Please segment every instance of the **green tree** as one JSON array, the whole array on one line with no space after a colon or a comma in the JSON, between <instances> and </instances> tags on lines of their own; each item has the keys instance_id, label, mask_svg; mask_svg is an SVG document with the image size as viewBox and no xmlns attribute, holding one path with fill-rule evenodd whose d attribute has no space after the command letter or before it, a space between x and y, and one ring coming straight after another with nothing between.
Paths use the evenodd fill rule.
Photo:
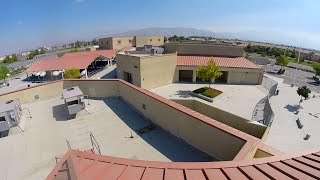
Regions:
<instances>
[{"instance_id":1,"label":"green tree","mask_svg":"<svg viewBox=\"0 0 320 180\"><path fill-rule=\"evenodd\" d=\"M6 78L8 73L9 73L9 69L5 66L0 66L0 79L2 80Z\"/></svg>"},{"instance_id":2,"label":"green tree","mask_svg":"<svg viewBox=\"0 0 320 180\"><path fill-rule=\"evenodd\" d=\"M222 74L219 68L216 64L212 57L211 59L206 66L202 66L198 68L197 73L197 77L198 77L204 81L209 81L209 88L211 84L211 80L215 79L221 76Z\"/></svg>"},{"instance_id":3,"label":"green tree","mask_svg":"<svg viewBox=\"0 0 320 180\"><path fill-rule=\"evenodd\" d=\"M75 48L80 48L81 47L81 43L78 41L76 41L75 46Z\"/></svg>"},{"instance_id":4,"label":"green tree","mask_svg":"<svg viewBox=\"0 0 320 180\"><path fill-rule=\"evenodd\" d=\"M287 66L289 62L289 61L288 57L284 55L281 55L277 57L276 60L276 64L281 66L281 69L283 69L283 66Z\"/></svg>"},{"instance_id":5,"label":"green tree","mask_svg":"<svg viewBox=\"0 0 320 180\"><path fill-rule=\"evenodd\" d=\"M30 54L29 54L27 59L32 59L36 56L39 55L39 51L37 50L33 50L35 51L31 51Z\"/></svg>"},{"instance_id":6,"label":"green tree","mask_svg":"<svg viewBox=\"0 0 320 180\"><path fill-rule=\"evenodd\" d=\"M13 55L6 56L4 60L3 61L4 63L9 64L17 61L18 59L16 54L11 54Z\"/></svg>"},{"instance_id":7,"label":"green tree","mask_svg":"<svg viewBox=\"0 0 320 180\"><path fill-rule=\"evenodd\" d=\"M93 39L91 42L92 45L98 45L98 40L97 39Z\"/></svg>"},{"instance_id":8,"label":"green tree","mask_svg":"<svg viewBox=\"0 0 320 180\"><path fill-rule=\"evenodd\" d=\"M320 76L320 64L318 63L316 64L314 64L313 67L316 72L316 75Z\"/></svg>"},{"instance_id":9,"label":"green tree","mask_svg":"<svg viewBox=\"0 0 320 180\"><path fill-rule=\"evenodd\" d=\"M302 86L298 88L297 93L300 97L301 95L301 99L303 96L306 100L309 96L309 93L311 93L311 91L308 87L304 86Z\"/></svg>"},{"instance_id":10,"label":"green tree","mask_svg":"<svg viewBox=\"0 0 320 180\"><path fill-rule=\"evenodd\" d=\"M80 78L80 70L78 69L69 69L65 71L64 74L64 78L69 79L73 79Z\"/></svg>"}]
</instances>

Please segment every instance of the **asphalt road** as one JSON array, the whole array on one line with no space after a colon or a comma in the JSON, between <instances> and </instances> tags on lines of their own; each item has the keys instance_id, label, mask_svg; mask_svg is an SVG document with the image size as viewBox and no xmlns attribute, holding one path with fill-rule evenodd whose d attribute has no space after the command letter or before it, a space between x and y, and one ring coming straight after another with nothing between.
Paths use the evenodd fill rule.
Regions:
<instances>
[{"instance_id":1,"label":"asphalt road","mask_svg":"<svg viewBox=\"0 0 320 180\"><path fill-rule=\"evenodd\" d=\"M309 72L308 72L301 70L297 70L297 72L295 68L284 67L285 71L286 70L284 75L278 75L277 72L280 68L280 66L276 65L265 65L267 66L263 66L264 71L269 74L273 76L280 77L280 78L284 79L284 83L289 84L290 84L294 83L296 87L297 86L299 87L304 85L308 87L313 91L318 92L320 92L320 85L315 83L315 82L312 77L316 74Z\"/></svg>"}]
</instances>

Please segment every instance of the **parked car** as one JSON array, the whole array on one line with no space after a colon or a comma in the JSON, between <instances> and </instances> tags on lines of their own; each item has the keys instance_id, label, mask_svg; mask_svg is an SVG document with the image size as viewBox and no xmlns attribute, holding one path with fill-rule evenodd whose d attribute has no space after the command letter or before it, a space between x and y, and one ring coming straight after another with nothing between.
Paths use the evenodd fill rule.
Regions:
<instances>
[{"instance_id":1,"label":"parked car","mask_svg":"<svg viewBox=\"0 0 320 180\"><path fill-rule=\"evenodd\" d=\"M317 84L320 84L320 76L313 76L313 78Z\"/></svg>"}]
</instances>

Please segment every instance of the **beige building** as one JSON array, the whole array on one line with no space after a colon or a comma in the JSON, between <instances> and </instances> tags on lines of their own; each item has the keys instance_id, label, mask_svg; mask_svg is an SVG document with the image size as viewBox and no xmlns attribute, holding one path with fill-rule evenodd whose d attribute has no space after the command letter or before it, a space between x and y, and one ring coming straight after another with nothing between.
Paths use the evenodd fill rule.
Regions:
<instances>
[{"instance_id":1,"label":"beige building","mask_svg":"<svg viewBox=\"0 0 320 180\"><path fill-rule=\"evenodd\" d=\"M128 37L113 37L103 38L99 39L99 47L102 49L115 49L119 50L125 47L129 47L127 46L134 47L141 47L145 45L160 46L162 46L164 43L164 36L132 36Z\"/></svg>"},{"instance_id":2,"label":"beige building","mask_svg":"<svg viewBox=\"0 0 320 180\"><path fill-rule=\"evenodd\" d=\"M178 52L179 55L211 55L215 56L232 57L242 57L244 54L244 46L228 45L222 44L208 43L190 42L180 43L175 42L171 43L166 43L165 46L165 53L169 53Z\"/></svg>"},{"instance_id":3,"label":"beige building","mask_svg":"<svg viewBox=\"0 0 320 180\"><path fill-rule=\"evenodd\" d=\"M200 65L205 65L212 59L218 64L223 75L217 79L212 81L216 83L239 84L247 84L254 85L262 83L263 75L263 69L243 57L231 58L227 58L204 56L187 56L177 55L176 53L155 55L149 54L128 54L131 52L126 52L126 54L119 54L116 56L117 64L117 72L118 78L122 79L144 89L151 89L173 83L183 82L188 83L200 83L204 81L196 77L196 72Z\"/></svg>"},{"instance_id":4,"label":"beige building","mask_svg":"<svg viewBox=\"0 0 320 180\"><path fill-rule=\"evenodd\" d=\"M117 74L118 78L122 79L135 85L146 89L150 89L170 84L174 82L174 77L176 69L177 61L176 62L177 56L176 52L171 54L159 54L155 55L147 54L119 54L116 56L117 66Z\"/></svg>"}]
</instances>

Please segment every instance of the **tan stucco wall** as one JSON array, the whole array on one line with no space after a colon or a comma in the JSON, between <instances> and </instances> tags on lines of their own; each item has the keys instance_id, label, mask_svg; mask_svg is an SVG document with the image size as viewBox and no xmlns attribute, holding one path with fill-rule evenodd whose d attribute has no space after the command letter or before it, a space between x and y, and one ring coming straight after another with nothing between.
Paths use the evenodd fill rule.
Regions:
<instances>
[{"instance_id":1,"label":"tan stucco wall","mask_svg":"<svg viewBox=\"0 0 320 180\"><path fill-rule=\"evenodd\" d=\"M255 69L235 68L225 68L222 67L221 66L220 71L227 71L228 73L228 78L227 83L230 84L246 84L257 85L262 83L263 75L263 70L261 69ZM179 82L179 70L193 70L193 82L196 82L196 72L198 68L197 66L177 66L176 69L173 80L175 82ZM242 80L241 78L243 74L245 78Z\"/></svg>"},{"instance_id":2,"label":"tan stucco wall","mask_svg":"<svg viewBox=\"0 0 320 180\"><path fill-rule=\"evenodd\" d=\"M173 101L200 113L218 121L241 131L256 137L260 139L263 137L267 129L267 127L263 125L256 124L253 122L230 113L217 108L203 103L196 100L182 100L174 99Z\"/></svg>"},{"instance_id":3,"label":"tan stucco wall","mask_svg":"<svg viewBox=\"0 0 320 180\"><path fill-rule=\"evenodd\" d=\"M140 47L145 45L149 45L158 46L164 45L164 36L136 36L134 37L135 41L134 40L135 44L133 44L137 47Z\"/></svg>"},{"instance_id":4,"label":"tan stucco wall","mask_svg":"<svg viewBox=\"0 0 320 180\"><path fill-rule=\"evenodd\" d=\"M107 37L109 38L103 38L99 39L98 44L99 42L99 48L104 49L113 49L112 41L112 37Z\"/></svg>"},{"instance_id":5,"label":"tan stucco wall","mask_svg":"<svg viewBox=\"0 0 320 180\"><path fill-rule=\"evenodd\" d=\"M229 68L228 81L229 84L248 84L255 85L260 84L262 83L263 75L263 70L261 69L245 69Z\"/></svg>"},{"instance_id":6,"label":"tan stucco wall","mask_svg":"<svg viewBox=\"0 0 320 180\"><path fill-rule=\"evenodd\" d=\"M141 87L141 72L140 57L127 55L123 54L118 54L116 55L117 69L117 77L120 79L124 79L125 81L124 72L127 72L132 74L132 84L137 85L135 86Z\"/></svg>"},{"instance_id":7,"label":"tan stucco wall","mask_svg":"<svg viewBox=\"0 0 320 180\"><path fill-rule=\"evenodd\" d=\"M146 117L161 127L177 137L182 139L188 143L214 157L221 160L232 160L237 154L242 147L244 145L245 141L232 135L218 129L196 119L154 99L140 92L132 90L128 85L124 84L119 84L119 88L120 96ZM146 108L144 111L143 104L145 104Z\"/></svg>"},{"instance_id":8,"label":"tan stucco wall","mask_svg":"<svg viewBox=\"0 0 320 180\"><path fill-rule=\"evenodd\" d=\"M20 102L23 103L31 102L36 100L34 96L38 95L39 99L44 99L56 96L60 96L62 95L63 81L59 81L57 82L51 83L44 85L36 86L29 88L23 89L25 90L20 90L10 93L2 95L0 95L0 102L4 102L8 100L11 100L19 98Z\"/></svg>"},{"instance_id":9,"label":"tan stucco wall","mask_svg":"<svg viewBox=\"0 0 320 180\"><path fill-rule=\"evenodd\" d=\"M147 45L159 46L164 45L164 36L133 36L131 37L116 37L100 38L99 41L99 48L104 49L115 49L119 50L125 47L130 46L134 46L138 47L142 46ZM120 40L120 44L119 42Z\"/></svg>"},{"instance_id":10,"label":"tan stucco wall","mask_svg":"<svg viewBox=\"0 0 320 180\"><path fill-rule=\"evenodd\" d=\"M143 56L140 57L138 56L122 54L118 54L116 57L117 65L117 72L118 78L125 80L124 73L125 72L131 73L132 75L133 84L139 87L146 89L150 89L166 85L172 83L175 72L177 55L175 54L170 54Z\"/></svg>"},{"instance_id":11,"label":"tan stucco wall","mask_svg":"<svg viewBox=\"0 0 320 180\"><path fill-rule=\"evenodd\" d=\"M202 44L182 43L166 43L165 46L165 52L168 53L172 53L176 52L180 55L184 54L189 55L208 55L219 56L236 57L240 57L244 55L244 47L238 46L232 46L218 45Z\"/></svg>"},{"instance_id":12,"label":"tan stucco wall","mask_svg":"<svg viewBox=\"0 0 320 180\"><path fill-rule=\"evenodd\" d=\"M140 60L141 82L141 87L145 89L150 89L170 84L173 82L173 79L175 72L177 61L176 62L177 56L176 54L162 54L164 55L155 56L141 57Z\"/></svg>"},{"instance_id":13,"label":"tan stucco wall","mask_svg":"<svg viewBox=\"0 0 320 180\"><path fill-rule=\"evenodd\" d=\"M70 87L79 86L84 95L89 95L89 97L117 97L119 96L118 87L119 82L115 80L113 81L80 81L66 80L63 85L63 89L70 88Z\"/></svg>"}]
</instances>

